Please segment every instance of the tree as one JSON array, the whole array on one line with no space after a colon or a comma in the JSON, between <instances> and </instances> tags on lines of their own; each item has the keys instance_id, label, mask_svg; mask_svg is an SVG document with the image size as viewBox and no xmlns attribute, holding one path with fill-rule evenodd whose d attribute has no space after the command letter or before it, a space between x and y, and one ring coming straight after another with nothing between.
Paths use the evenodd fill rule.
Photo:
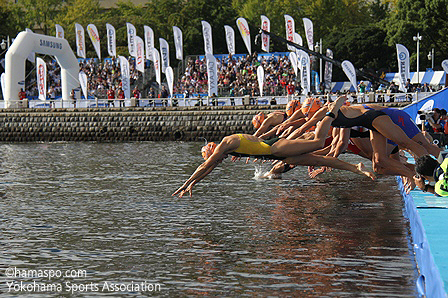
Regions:
<instances>
[{"instance_id":1,"label":"tree","mask_svg":"<svg viewBox=\"0 0 448 298\"><path fill-rule=\"evenodd\" d=\"M57 0L23 0L16 4L23 9L24 13L24 20L26 23L27 27L35 31L40 31L44 34L47 35L49 32L50 25L62 7L64 2Z\"/></svg>"}]
</instances>

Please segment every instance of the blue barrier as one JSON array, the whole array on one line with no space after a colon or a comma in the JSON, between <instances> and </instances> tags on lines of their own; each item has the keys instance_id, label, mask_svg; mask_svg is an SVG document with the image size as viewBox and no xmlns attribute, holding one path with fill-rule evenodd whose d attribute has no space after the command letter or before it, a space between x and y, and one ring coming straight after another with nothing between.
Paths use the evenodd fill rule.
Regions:
<instances>
[{"instance_id":1,"label":"blue barrier","mask_svg":"<svg viewBox=\"0 0 448 298\"><path fill-rule=\"evenodd\" d=\"M430 247L422 221L416 207L412 196L404 191L403 185L401 177L397 177L398 186L404 200L405 208L404 212L405 216L409 221L412 237L412 243L414 250L416 262L419 269L419 276L416 284L419 295L428 297L441 298L446 298L443 281L438 268L431 253Z\"/></svg>"}]
</instances>

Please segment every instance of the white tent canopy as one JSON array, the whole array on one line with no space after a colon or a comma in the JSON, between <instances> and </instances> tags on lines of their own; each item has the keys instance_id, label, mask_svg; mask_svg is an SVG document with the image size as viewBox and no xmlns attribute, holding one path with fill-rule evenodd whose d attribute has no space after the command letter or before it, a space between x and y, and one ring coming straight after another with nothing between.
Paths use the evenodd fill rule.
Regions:
<instances>
[{"instance_id":1,"label":"white tent canopy","mask_svg":"<svg viewBox=\"0 0 448 298\"><path fill-rule=\"evenodd\" d=\"M5 108L16 107L15 101L19 99L18 94L21 88L24 88L25 74L25 62L30 53L32 52L54 56L61 67L61 76L62 100L69 100L71 90L79 86L78 76L79 70L78 62L66 39L64 39L24 31L18 34L6 55L5 62L5 83L4 90Z\"/></svg>"}]
</instances>

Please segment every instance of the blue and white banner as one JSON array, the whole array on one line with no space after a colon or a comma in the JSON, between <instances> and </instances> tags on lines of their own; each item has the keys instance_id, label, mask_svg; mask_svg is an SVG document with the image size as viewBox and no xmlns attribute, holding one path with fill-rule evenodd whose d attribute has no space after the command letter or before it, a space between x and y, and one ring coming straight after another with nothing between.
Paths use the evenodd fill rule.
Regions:
<instances>
[{"instance_id":1,"label":"blue and white banner","mask_svg":"<svg viewBox=\"0 0 448 298\"><path fill-rule=\"evenodd\" d=\"M145 45L146 59L149 60L153 60L154 39L154 33L152 29L148 26L145 25L144 27L144 31L145 37L144 35Z\"/></svg>"},{"instance_id":2,"label":"blue and white banner","mask_svg":"<svg viewBox=\"0 0 448 298\"><path fill-rule=\"evenodd\" d=\"M134 57L136 57L136 49L135 42L136 30L133 24L130 23L126 23L127 28L128 46L129 54Z\"/></svg>"},{"instance_id":3,"label":"blue and white banner","mask_svg":"<svg viewBox=\"0 0 448 298\"><path fill-rule=\"evenodd\" d=\"M116 57L116 34L115 29L112 25L107 23L106 25L107 37L107 42L108 52L109 56Z\"/></svg>"},{"instance_id":4,"label":"blue and white banner","mask_svg":"<svg viewBox=\"0 0 448 298\"><path fill-rule=\"evenodd\" d=\"M208 96L217 95L218 93L218 80L217 67L216 58L212 55L207 53L206 58L207 64L208 84Z\"/></svg>"},{"instance_id":5,"label":"blue and white banner","mask_svg":"<svg viewBox=\"0 0 448 298\"><path fill-rule=\"evenodd\" d=\"M299 67L301 72L301 80L302 94L307 95L310 91L311 93L311 74L310 63L310 59L309 55L305 52L301 50L300 51L300 60L298 64Z\"/></svg>"},{"instance_id":6,"label":"blue and white banner","mask_svg":"<svg viewBox=\"0 0 448 298\"><path fill-rule=\"evenodd\" d=\"M262 41L261 48L263 51L268 52L269 52L270 41L270 37L268 34L262 33L261 36ZM266 30L264 31L270 32L270 21L266 16L262 15L261 16L261 29Z\"/></svg>"},{"instance_id":7,"label":"blue and white banner","mask_svg":"<svg viewBox=\"0 0 448 298\"><path fill-rule=\"evenodd\" d=\"M123 56L119 56L120 67L121 73L122 85L122 89L124 93L126 99L130 99L131 90L130 85L130 69L128 60L124 57Z\"/></svg>"},{"instance_id":8,"label":"blue and white banner","mask_svg":"<svg viewBox=\"0 0 448 298\"><path fill-rule=\"evenodd\" d=\"M442 67L446 74L447 73L448 75L448 58L446 61L445 59L442 63Z\"/></svg>"},{"instance_id":9,"label":"blue and white banner","mask_svg":"<svg viewBox=\"0 0 448 298\"><path fill-rule=\"evenodd\" d=\"M161 61L161 69L162 73L166 73L166 69L169 65L170 67L169 54L169 47L168 43L165 39L161 38L159 38L160 49Z\"/></svg>"},{"instance_id":10,"label":"blue and white banner","mask_svg":"<svg viewBox=\"0 0 448 298\"><path fill-rule=\"evenodd\" d=\"M234 55L235 53L235 36L233 28L225 24L224 29L225 27L225 31L227 46L229 53L229 54Z\"/></svg>"},{"instance_id":11,"label":"blue and white banner","mask_svg":"<svg viewBox=\"0 0 448 298\"><path fill-rule=\"evenodd\" d=\"M202 25L202 29L204 42L204 46L205 54L213 54L212 32L212 30L210 24L206 21L201 21Z\"/></svg>"},{"instance_id":12,"label":"blue and white banner","mask_svg":"<svg viewBox=\"0 0 448 298\"><path fill-rule=\"evenodd\" d=\"M406 47L400 44L396 44L397 53L398 65L398 71L400 79L399 86L399 90L403 92L406 92L406 86L405 88L408 79L410 79L410 67L409 56L409 52Z\"/></svg>"},{"instance_id":13,"label":"blue and white banner","mask_svg":"<svg viewBox=\"0 0 448 298\"><path fill-rule=\"evenodd\" d=\"M175 26L173 26L174 41L176 53L176 59L181 60L183 60L183 37L181 29Z\"/></svg>"}]
</instances>

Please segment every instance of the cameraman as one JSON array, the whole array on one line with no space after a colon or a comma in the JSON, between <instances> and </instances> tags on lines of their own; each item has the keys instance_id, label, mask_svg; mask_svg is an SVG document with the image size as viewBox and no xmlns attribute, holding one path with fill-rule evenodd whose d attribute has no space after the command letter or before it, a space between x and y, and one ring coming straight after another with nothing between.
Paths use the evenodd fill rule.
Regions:
<instances>
[{"instance_id":1,"label":"cameraman","mask_svg":"<svg viewBox=\"0 0 448 298\"><path fill-rule=\"evenodd\" d=\"M429 155L425 155L420 157L415 160L415 170L417 174L413 178L416 185L424 192L429 192L434 194L438 196L448 196L448 158L445 158L441 165L440 163ZM427 180L430 182L436 182L435 185L425 184L425 180Z\"/></svg>"},{"instance_id":2,"label":"cameraman","mask_svg":"<svg viewBox=\"0 0 448 298\"><path fill-rule=\"evenodd\" d=\"M432 116L431 113L426 113L425 130L431 133L443 133L445 121L441 119L441 110L437 108L432 109Z\"/></svg>"}]
</instances>

